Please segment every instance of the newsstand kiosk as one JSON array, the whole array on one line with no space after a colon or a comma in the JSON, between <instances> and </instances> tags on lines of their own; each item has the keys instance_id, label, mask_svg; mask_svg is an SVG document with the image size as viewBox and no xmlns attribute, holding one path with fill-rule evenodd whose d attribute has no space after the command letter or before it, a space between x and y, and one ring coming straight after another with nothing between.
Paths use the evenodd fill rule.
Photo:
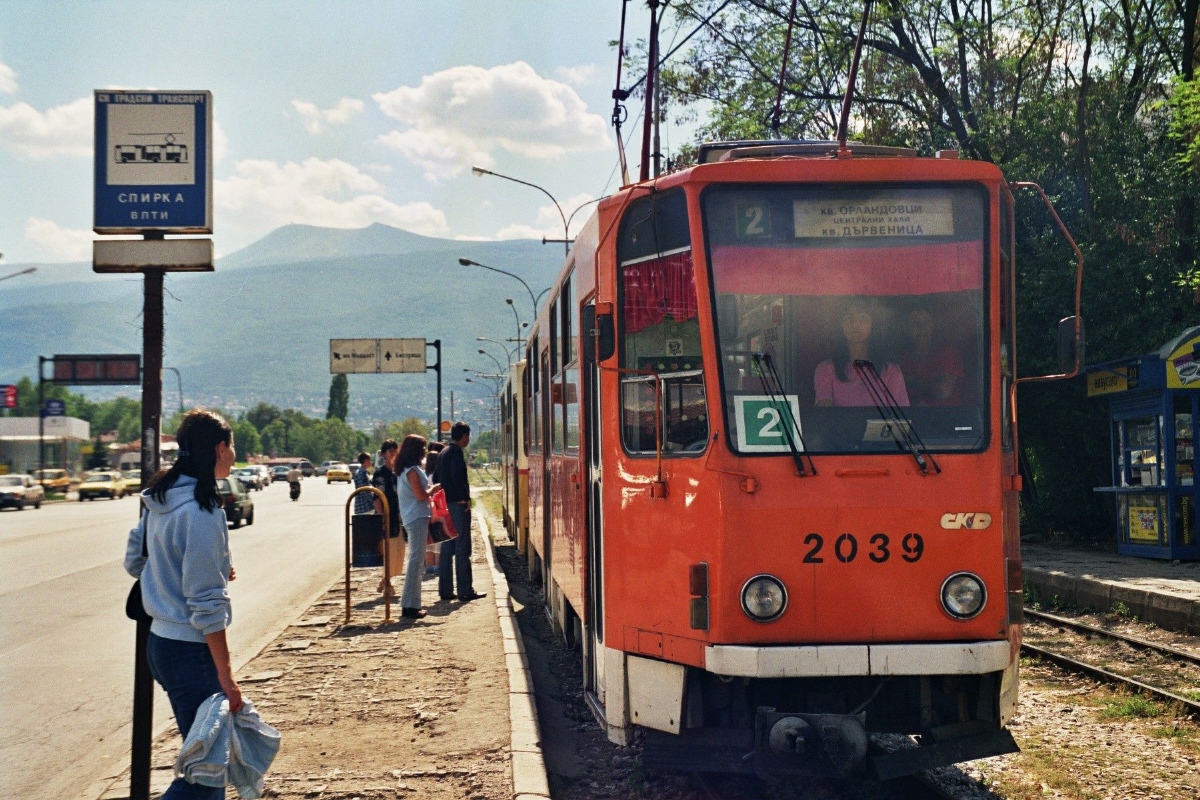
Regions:
<instances>
[{"instance_id":1,"label":"newsstand kiosk","mask_svg":"<svg viewBox=\"0 0 1200 800\"><path fill-rule=\"evenodd\" d=\"M1197 536L1197 509L1200 495L1196 481L1196 435L1200 418L1200 327L1196 325L1161 347L1156 353L1123 358L1088 368L1088 396L1109 396L1113 486L1094 489L1115 496L1118 521L1118 554L1172 560L1200 560L1200 543Z\"/></svg>"}]
</instances>

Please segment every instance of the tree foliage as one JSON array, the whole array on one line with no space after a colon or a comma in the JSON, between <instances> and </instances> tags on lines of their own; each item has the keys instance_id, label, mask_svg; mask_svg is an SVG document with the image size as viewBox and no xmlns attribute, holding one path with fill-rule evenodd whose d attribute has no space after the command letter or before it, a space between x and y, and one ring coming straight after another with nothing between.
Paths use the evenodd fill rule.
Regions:
<instances>
[{"instance_id":1,"label":"tree foliage","mask_svg":"<svg viewBox=\"0 0 1200 800\"><path fill-rule=\"evenodd\" d=\"M349 396L349 384L347 375L340 373L333 376L331 381L329 402L326 417L328 419L336 418L344 422L348 414Z\"/></svg>"},{"instance_id":2,"label":"tree foliage","mask_svg":"<svg viewBox=\"0 0 1200 800\"><path fill-rule=\"evenodd\" d=\"M1198 0L983 0L975 5L957 0L880 0L869 20L851 120L851 139L913 148L926 155L941 149L958 149L964 157L995 162L1010 180L1035 180L1045 188L1085 254L1084 302L1090 363L1153 350L1197 320L1196 200L1200 190L1200 93L1196 86ZM791 0L731 0L662 72L665 114L700 122L698 141L770 138ZM1111 508L1090 489L1110 483L1106 407L1086 398L1080 380L1032 385L1020 392L1021 440L1035 472L1040 501L1025 508L1027 527L1083 535L1111 529ZM778 132L784 138L834 139L862 4L812 0L797 4L791 53L784 75ZM1071 312L1074 256L1037 197L1018 196L1018 365L1023 376L1054 371L1056 321ZM694 0L670 5L681 28L689 29L718 9L722 0ZM684 164L695 154L694 142L679 153Z\"/></svg>"}]
</instances>

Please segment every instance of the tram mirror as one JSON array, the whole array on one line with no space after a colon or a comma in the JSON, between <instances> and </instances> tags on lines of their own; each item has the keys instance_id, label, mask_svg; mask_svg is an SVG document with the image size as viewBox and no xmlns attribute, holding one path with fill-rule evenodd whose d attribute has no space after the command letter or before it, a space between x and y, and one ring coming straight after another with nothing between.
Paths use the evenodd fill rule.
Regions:
<instances>
[{"instance_id":1,"label":"tram mirror","mask_svg":"<svg viewBox=\"0 0 1200 800\"><path fill-rule=\"evenodd\" d=\"M615 327L611 303L599 303L600 309L592 305L585 306L583 311L584 353L585 361L605 361L615 354Z\"/></svg>"},{"instance_id":2,"label":"tram mirror","mask_svg":"<svg viewBox=\"0 0 1200 800\"><path fill-rule=\"evenodd\" d=\"M1083 317L1070 316L1059 320L1057 332L1057 347L1059 371L1064 374L1073 374L1081 368L1084 362L1085 347ZM1077 318L1079 326L1079 334L1077 340L1075 327Z\"/></svg>"}]
</instances>

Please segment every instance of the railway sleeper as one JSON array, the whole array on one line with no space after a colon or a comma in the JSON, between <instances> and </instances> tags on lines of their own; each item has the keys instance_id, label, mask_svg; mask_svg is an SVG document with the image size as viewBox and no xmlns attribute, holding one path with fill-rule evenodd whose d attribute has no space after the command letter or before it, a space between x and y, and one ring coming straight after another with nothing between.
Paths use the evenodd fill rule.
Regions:
<instances>
[{"instance_id":1,"label":"railway sleeper","mask_svg":"<svg viewBox=\"0 0 1200 800\"><path fill-rule=\"evenodd\" d=\"M1000 726L997 703L1001 674L783 679L730 679L695 668L687 668L681 719L676 732L647 729L642 765L665 771L692 771L755 774L762 776L802 774L815 768L831 770L840 777L868 771L884 781L959 762L1019 751L1010 734ZM871 734L917 734L918 746L885 752L871 749Z\"/></svg>"}]
</instances>

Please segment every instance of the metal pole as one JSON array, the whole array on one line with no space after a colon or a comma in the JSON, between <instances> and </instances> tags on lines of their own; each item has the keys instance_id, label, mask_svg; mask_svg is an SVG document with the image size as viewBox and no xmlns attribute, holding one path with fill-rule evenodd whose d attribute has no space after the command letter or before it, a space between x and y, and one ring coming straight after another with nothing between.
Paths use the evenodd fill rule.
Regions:
<instances>
[{"instance_id":1,"label":"metal pole","mask_svg":"<svg viewBox=\"0 0 1200 800\"><path fill-rule=\"evenodd\" d=\"M431 346L435 348L437 355L437 362L432 368L428 367L426 369L434 369L436 373L437 387L437 416L436 441L443 441L442 426L442 360L441 341L439 339L432 342L427 342L426 347Z\"/></svg>"},{"instance_id":2,"label":"metal pole","mask_svg":"<svg viewBox=\"0 0 1200 800\"><path fill-rule=\"evenodd\" d=\"M43 378L44 370L43 368L46 358L38 356L39 368L39 379L38 388L39 396L38 407L39 429L39 451L38 455L39 471L39 482L46 480L44 453L44 387Z\"/></svg>"},{"instance_id":3,"label":"metal pole","mask_svg":"<svg viewBox=\"0 0 1200 800\"><path fill-rule=\"evenodd\" d=\"M143 355L141 439L141 466L144 483L159 470L162 388L163 306L164 269L144 270ZM130 800L149 800L153 710L153 679L145 656L150 624L139 622L137 626L133 712ZM146 239L163 237L147 234Z\"/></svg>"},{"instance_id":4,"label":"metal pole","mask_svg":"<svg viewBox=\"0 0 1200 800\"><path fill-rule=\"evenodd\" d=\"M645 91L645 110L643 122L643 136L641 153L640 176L640 181L647 181L650 176L651 137L654 113L654 103L655 85L657 81L656 66L658 55L657 49L658 35L658 0L649 0L649 4L651 15L650 35L648 45L648 67Z\"/></svg>"}]
</instances>

